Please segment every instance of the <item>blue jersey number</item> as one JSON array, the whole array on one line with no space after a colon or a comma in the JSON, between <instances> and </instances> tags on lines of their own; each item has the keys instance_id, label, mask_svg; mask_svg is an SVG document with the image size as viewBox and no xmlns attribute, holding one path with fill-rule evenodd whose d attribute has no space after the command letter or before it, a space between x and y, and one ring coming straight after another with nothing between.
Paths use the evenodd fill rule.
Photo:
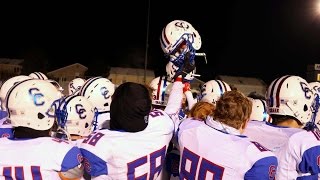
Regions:
<instances>
[{"instance_id":1,"label":"blue jersey number","mask_svg":"<svg viewBox=\"0 0 320 180\"><path fill-rule=\"evenodd\" d=\"M197 179L196 178L197 173L198 175L198 179L201 180L206 179L206 177L208 173L212 174L214 180L215 179L222 179L223 174L224 172L224 168L220 166L215 164L204 158L200 161L200 156L199 156L188 149L184 147L181 162L181 166L180 179L193 180ZM190 168L186 168L187 161L188 162L190 162ZM200 165L199 169L197 169L199 163L201 164Z\"/></svg>"},{"instance_id":2,"label":"blue jersey number","mask_svg":"<svg viewBox=\"0 0 320 180\"><path fill-rule=\"evenodd\" d=\"M130 180L146 180L148 175L147 174L147 173L142 175L138 177L135 177L135 169L147 163L149 157L150 165L150 172L149 179L153 179L158 176L162 169L164 162L166 151L166 146L164 146L164 147L152 153L148 156L144 156L133 161L129 163L127 163L127 169L128 167L127 174L127 179ZM160 161L157 161L158 158L160 158ZM157 165L157 162L161 162L159 163Z\"/></svg>"},{"instance_id":3,"label":"blue jersey number","mask_svg":"<svg viewBox=\"0 0 320 180\"><path fill-rule=\"evenodd\" d=\"M91 145L94 146L95 146L97 142L101 139L102 135L103 136L105 135L99 132L94 132L92 133L84 139L82 143L86 143Z\"/></svg>"},{"instance_id":4,"label":"blue jersey number","mask_svg":"<svg viewBox=\"0 0 320 180\"><path fill-rule=\"evenodd\" d=\"M24 171L27 170L31 170L31 173L33 180L42 180L42 176L40 170L40 166L31 166L31 168L25 168L22 166L18 166L14 167L3 167L3 174L5 178L5 180L14 179L29 179L25 177L24 176ZM14 174L12 171L14 168Z\"/></svg>"}]
</instances>

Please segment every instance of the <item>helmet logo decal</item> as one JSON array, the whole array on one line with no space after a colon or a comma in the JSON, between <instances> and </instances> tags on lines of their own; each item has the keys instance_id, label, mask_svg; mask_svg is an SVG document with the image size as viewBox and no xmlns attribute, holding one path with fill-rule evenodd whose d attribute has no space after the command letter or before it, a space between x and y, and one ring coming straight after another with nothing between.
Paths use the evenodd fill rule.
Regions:
<instances>
[{"instance_id":1,"label":"helmet logo decal","mask_svg":"<svg viewBox=\"0 0 320 180\"><path fill-rule=\"evenodd\" d=\"M311 89L309 89L308 85L304 82L300 82L301 87L304 93L305 93L305 97L308 99L310 99L311 98L313 93Z\"/></svg>"},{"instance_id":2,"label":"helmet logo decal","mask_svg":"<svg viewBox=\"0 0 320 180\"><path fill-rule=\"evenodd\" d=\"M41 98L45 96L41 93L39 93L39 89L37 88L32 88L30 89L29 90L29 94L32 98L34 103L36 106L40 106L44 104L45 103L44 101L40 101Z\"/></svg>"},{"instance_id":3,"label":"helmet logo decal","mask_svg":"<svg viewBox=\"0 0 320 180\"><path fill-rule=\"evenodd\" d=\"M84 114L86 111L83 106L82 104L76 104L75 107L76 111L79 115L80 120L81 119L85 119L86 117L86 115Z\"/></svg>"},{"instance_id":4,"label":"helmet logo decal","mask_svg":"<svg viewBox=\"0 0 320 180\"><path fill-rule=\"evenodd\" d=\"M75 90L80 90L81 86L80 85L76 87L75 87L73 82L70 82L70 86L72 93L74 89Z\"/></svg>"},{"instance_id":5,"label":"helmet logo decal","mask_svg":"<svg viewBox=\"0 0 320 180\"><path fill-rule=\"evenodd\" d=\"M176 22L175 25L176 26L180 28L183 28L184 30L189 29L189 25L184 23L185 22L183 22L179 21L181 22Z\"/></svg>"},{"instance_id":6,"label":"helmet logo decal","mask_svg":"<svg viewBox=\"0 0 320 180\"><path fill-rule=\"evenodd\" d=\"M320 92L320 87L318 86L314 86L313 89L315 91L318 93Z\"/></svg>"},{"instance_id":7,"label":"helmet logo decal","mask_svg":"<svg viewBox=\"0 0 320 180\"><path fill-rule=\"evenodd\" d=\"M102 96L106 99L110 98L109 91L106 87L101 87L100 91L101 91Z\"/></svg>"}]
</instances>

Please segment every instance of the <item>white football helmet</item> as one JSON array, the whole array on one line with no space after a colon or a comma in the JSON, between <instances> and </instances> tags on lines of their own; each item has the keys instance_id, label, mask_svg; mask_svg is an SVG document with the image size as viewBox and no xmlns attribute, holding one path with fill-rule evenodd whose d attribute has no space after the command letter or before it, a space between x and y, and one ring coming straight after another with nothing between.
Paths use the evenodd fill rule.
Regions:
<instances>
[{"instance_id":1,"label":"white football helmet","mask_svg":"<svg viewBox=\"0 0 320 180\"><path fill-rule=\"evenodd\" d=\"M68 91L69 95L71 95L79 91L84 84L85 83L85 79L81 78L77 78L73 79L73 80L69 82L68 87Z\"/></svg>"},{"instance_id":2,"label":"white football helmet","mask_svg":"<svg viewBox=\"0 0 320 180\"><path fill-rule=\"evenodd\" d=\"M320 94L320 82L314 81L316 82L310 82L309 84L314 93Z\"/></svg>"},{"instance_id":3,"label":"white football helmet","mask_svg":"<svg viewBox=\"0 0 320 180\"><path fill-rule=\"evenodd\" d=\"M250 118L250 120L262 121L269 122L269 119L270 117L267 111L267 108L266 101L261 99L254 99L250 98L250 99L252 102L252 112Z\"/></svg>"},{"instance_id":4,"label":"white football helmet","mask_svg":"<svg viewBox=\"0 0 320 180\"><path fill-rule=\"evenodd\" d=\"M31 77L24 75L18 75L20 76L15 76L6 80L1 86L0 90L0 94L1 108L3 110L5 110L6 107L5 100L7 93L11 87L18 83L19 82L29 79L31 79Z\"/></svg>"},{"instance_id":5,"label":"white football helmet","mask_svg":"<svg viewBox=\"0 0 320 180\"><path fill-rule=\"evenodd\" d=\"M33 72L29 74L30 77L34 79L36 79L47 80L48 78L44 73L40 72Z\"/></svg>"},{"instance_id":6,"label":"white football helmet","mask_svg":"<svg viewBox=\"0 0 320 180\"><path fill-rule=\"evenodd\" d=\"M93 122L96 120L95 115L95 109L94 107L88 99L82 96L70 95L69 95L60 100L60 103L58 108L56 112L57 119L59 127L65 129L68 134L73 135L88 136L94 129L93 125L97 124Z\"/></svg>"},{"instance_id":7,"label":"white football helmet","mask_svg":"<svg viewBox=\"0 0 320 180\"><path fill-rule=\"evenodd\" d=\"M170 61L169 61L166 66L166 69L167 77L170 82L174 82L174 78L176 74L179 70L179 67L175 65ZM184 80L192 81L193 80L195 76L201 76L197 74L196 73L196 68L193 68L195 69L184 76Z\"/></svg>"},{"instance_id":8,"label":"white football helmet","mask_svg":"<svg viewBox=\"0 0 320 180\"><path fill-rule=\"evenodd\" d=\"M267 90L266 96L268 108L268 113L271 115L284 115L291 116L295 118L303 125L304 125L311 120L312 112L311 106L314 99L314 94L311 87L307 81L299 76L286 75L272 81Z\"/></svg>"},{"instance_id":9,"label":"white football helmet","mask_svg":"<svg viewBox=\"0 0 320 180\"><path fill-rule=\"evenodd\" d=\"M55 86L58 91L58 93L59 91L61 95L59 96L62 97L63 97L63 92L62 94L63 90L64 90L58 82L52 79L51 79L46 80L51 83L51 84Z\"/></svg>"},{"instance_id":10,"label":"white football helmet","mask_svg":"<svg viewBox=\"0 0 320 180\"><path fill-rule=\"evenodd\" d=\"M8 117L11 121L13 127L26 127L37 130L46 130L50 129L53 125L55 120L55 106L53 106L54 101L60 98L58 95L57 90L52 84L46 81L37 79L30 79L19 83L14 86L8 91L6 99L6 104L8 112Z\"/></svg>"},{"instance_id":11,"label":"white football helmet","mask_svg":"<svg viewBox=\"0 0 320 180\"><path fill-rule=\"evenodd\" d=\"M201 38L198 32L189 22L182 20L174 20L167 24L163 29L160 38L160 44L163 51L166 55L170 57L170 61L174 62L176 65L180 67L184 60L184 57L188 51L191 53L191 59L193 60L195 53L195 51L200 49L202 44Z\"/></svg>"},{"instance_id":12,"label":"white football helmet","mask_svg":"<svg viewBox=\"0 0 320 180\"><path fill-rule=\"evenodd\" d=\"M164 76L160 76L155 78L150 82L149 86L152 88L152 104L155 105L162 106L166 106L168 101L169 96L172 88L172 83L168 81L166 77Z\"/></svg>"},{"instance_id":13,"label":"white football helmet","mask_svg":"<svg viewBox=\"0 0 320 180\"><path fill-rule=\"evenodd\" d=\"M207 102L215 104L217 100L221 97L221 95L227 91L231 91L231 89L230 85L225 82L221 80L212 80L208 81L202 85L201 90L200 101Z\"/></svg>"},{"instance_id":14,"label":"white football helmet","mask_svg":"<svg viewBox=\"0 0 320 180\"><path fill-rule=\"evenodd\" d=\"M95 77L88 79L85 83L81 88L79 94L80 95L85 97L92 103L94 107L96 107L99 112L108 111L110 111L111 97L113 94L115 90L115 86L111 81L106 78L100 77Z\"/></svg>"}]
</instances>

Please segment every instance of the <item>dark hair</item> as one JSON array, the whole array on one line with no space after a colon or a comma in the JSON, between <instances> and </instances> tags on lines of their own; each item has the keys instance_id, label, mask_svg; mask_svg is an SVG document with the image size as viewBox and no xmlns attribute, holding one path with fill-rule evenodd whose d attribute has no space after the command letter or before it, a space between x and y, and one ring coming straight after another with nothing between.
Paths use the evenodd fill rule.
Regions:
<instances>
[{"instance_id":1,"label":"dark hair","mask_svg":"<svg viewBox=\"0 0 320 180\"><path fill-rule=\"evenodd\" d=\"M281 115L271 114L270 116L272 119L272 123L273 125L277 125L285 121L293 119L298 123L298 125L302 126L302 123L296 118L292 116L286 115Z\"/></svg>"},{"instance_id":2,"label":"dark hair","mask_svg":"<svg viewBox=\"0 0 320 180\"><path fill-rule=\"evenodd\" d=\"M26 127L15 127L14 130L14 138L31 138L46 137L50 137L50 133L51 129L45 130L37 130Z\"/></svg>"},{"instance_id":3,"label":"dark hair","mask_svg":"<svg viewBox=\"0 0 320 180\"><path fill-rule=\"evenodd\" d=\"M128 132L138 132L143 130L147 127L148 123L148 117L151 110L151 98L149 89L144 85L132 82L127 82L120 85L115 91L112 97L112 100L110 108L110 129L115 130L122 130Z\"/></svg>"}]
</instances>

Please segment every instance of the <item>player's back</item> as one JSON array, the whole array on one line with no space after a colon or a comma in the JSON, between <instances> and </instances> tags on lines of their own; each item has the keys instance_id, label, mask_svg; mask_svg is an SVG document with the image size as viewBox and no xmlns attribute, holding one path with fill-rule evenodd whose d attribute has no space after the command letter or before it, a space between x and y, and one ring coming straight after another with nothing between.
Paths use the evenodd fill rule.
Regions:
<instances>
[{"instance_id":1,"label":"player's back","mask_svg":"<svg viewBox=\"0 0 320 180\"><path fill-rule=\"evenodd\" d=\"M228 179L232 180L241 179L269 179L274 177L277 165L277 160L273 153L269 151L256 142L250 142L247 137L239 135L234 135L223 132L216 129L212 126L208 124L208 121L202 122L190 119L186 119L180 124L178 134L178 140L180 148L180 154L182 154L180 165L180 178L193 179ZM255 169L255 167L259 167L260 165L261 169Z\"/></svg>"},{"instance_id":2,"label":"player's back","mask_svg":"<svg viewBox=\"0 0 320 180\"><path fill-rule=\"evenodd\" d=\"M248 136L251 140L259 142L268 149L277 154L281 148L285 147L286 144L291 135L297 132L304 131L301 129L295 128L291 128L280 126L275 126L267 122L257 121L249 121L249 122L244 132L244 135Z\"/></svg>"},{"instance_id":3,"label":"player's back","mask_svg":"<svg viewBox=\"0 0 320 180\"><path fill-rule=\"evenodd\" d=\"M256 121L251 121L248 125L244 133L246 135L253 141L258 141L264 146L274 152L278 159L279 163L277 175L278 179L295 179L300 176L308 176L312 174L316 174L320 172L320 170L317 162L318 157L320 157L320 134L318 130L312 131L306 131L302 129L296 128L292 128L279 126L275 126L269 123L260 122Z\"/></svg>"},{"instance_id":4,"label":"player's back","mask_svg":"<svg viewBox=\"0 0 320 180\"><path fill-rule=\"evenodd\" d=\"M133 133L107 130L107 129L94 132L85 139L81 145L81 152L83 153L84 157L86 171L93 176L99 178L98 176L107 175L113 179L135 179L137 178L156 179L160 171L161 171L168 145L173 135L174 127L174 123L164 111L160 110L154 110L150 113L148 126L142 131Z\"/></svg>"},{"instance_id":5,"label":"player's back","mask_svg":"<svg viewBox=\"0 0 320 180\"><path fill-rule=\"evenodd\" d=\"M48 137L42 137L40 138L30 139L14 140L10 140L6 138L0 138L0 179L55 179L59 179L57 171L67 171L67 170L75 167L80 164L82 157L79 148L75 147L71 144L68 143L61 140Z\"/></svg>"}]
</instances>

